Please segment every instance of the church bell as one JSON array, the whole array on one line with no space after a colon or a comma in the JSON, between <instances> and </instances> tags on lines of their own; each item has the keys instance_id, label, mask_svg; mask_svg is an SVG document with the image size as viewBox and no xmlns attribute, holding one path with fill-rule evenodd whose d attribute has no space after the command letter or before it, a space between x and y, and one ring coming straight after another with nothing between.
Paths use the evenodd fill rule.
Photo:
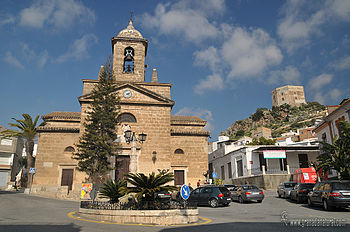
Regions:
<instances>
[{"instance_id":1,"label":"church bell","mask_svg":"<svg viewBox=\"0 0 350 232\"><path fill-rule=\"evenodd\" d=\"M129 61L127 62L133 61L133 58L131 54L127 54L125 58L125 61Z\"/></svg>"}]
</instances>

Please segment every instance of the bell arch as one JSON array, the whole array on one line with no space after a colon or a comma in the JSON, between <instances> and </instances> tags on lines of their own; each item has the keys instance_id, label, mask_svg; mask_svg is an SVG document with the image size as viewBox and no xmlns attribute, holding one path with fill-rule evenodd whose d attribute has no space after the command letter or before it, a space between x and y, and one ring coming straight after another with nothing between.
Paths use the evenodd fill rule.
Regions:
<instances>
[{"instance_id":1,"label":"bell arch","mask_svg":"<svg viewBox=\"0 0 350 232\"><path fill-rule=\"evenodd\" d=\"M123 69L124 73L134 73L134 50L133 48L129 46L124 49L124 60Z\"/></svg>"}]
</instances>

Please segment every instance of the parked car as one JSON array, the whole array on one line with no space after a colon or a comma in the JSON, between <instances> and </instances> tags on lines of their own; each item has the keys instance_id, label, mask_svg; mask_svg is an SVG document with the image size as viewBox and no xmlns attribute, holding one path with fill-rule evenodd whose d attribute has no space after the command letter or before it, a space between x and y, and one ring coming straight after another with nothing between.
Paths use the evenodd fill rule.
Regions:
<instances>
[{"instance_id":1,"label":"parked car","mask_svg":"<svg viewBox=\"0 0 350 232\"><path fill-rule=\"evenodd\" d=\"M285 182L283 183L282 183L278 186L277 191L278 197L289 198L290 196L290 192L294 187L297 183L295 182Z\"/></svg>"},{"instance_id":2,"label":"parked car","mask_svg":"<svg viewBox=\"0 0 350 232\"><path fill-rule=\"evenodd\" d=\"M295 200L298 204L299 203L307 202L308 193L312 190L315 184L311 183L302 183L295 185L293 189L291 190L290 195L291 200Z\"/></svg>"},{"instance_id":3,"label":"parked car","mask_svg":"<svg viewBox=\"0 0 350 232\"><path fill-rule=\"evenodd\" d=\"M171 198L172 200L180 202L183 202L183 199L180 194L181 187L179 187L179 189L173 192L172 191ZM194 189L190 186L188 186L191 193L193 190Z\"/></svg>"},{"instance_id":4,"label":"parked car","mask_svg":"<svg viewBox=\"0 0 350 232\"><path fill-rule=\"evenodd\" d=\"M163 202L169 202L171 199L171 193L167 191L159 191L161 192L156 192L154 195L156 201Z\"/></svg>"},{"instance_id":5,"label":"parked car","mask_svg":"<svg viewBox=\"0 0 350 232\"><path fill-rule=\"evenodd\" d=\"M205 187L200 187L192 191L188 200L189 202L193 203L197 203L197 205L208 205L214 208L220 205L227 206L231 203L231 193L226 187L222 186L203 186Z\"/></svg>"},{"instance_id":6,"label":"parked car","mask_svg":"<svg viewBox=\"0 0 350 232\"><path fill-rule=\"evenodd\" d=\"M322 205L325 210L331 210L335 207L342 208L350 207L350 181L345 181L336 180L332 181L325 181L316 183L312 191L308 195L308 204L310 207L314 205Z\"/></svg>"},{"instance_id":7,"label":"parked car","mask_svg":"<svg viewBox=\"0 0 350 232\"><path fill-rule=\"evenodd\" d=\"M226 187L231 193L231 194L236 190L238 186L231 184L225 184L224 187Z\"/></svg>"},{"instance_id":8,"label":"parked car","mask_svg":"<svg viewBox=\"0 0 350 232\"><path fill-rule=\"evenodd\" d=\"M264 198L264 194L262 190L261 190L257 187L253 185L244 185L237 187L235 191L232 194L232 200L235 200L241 202L239 203L243 203L249 201L256 201L259 203L261 203L262 202Z\"/></svg>"}]
</instances>

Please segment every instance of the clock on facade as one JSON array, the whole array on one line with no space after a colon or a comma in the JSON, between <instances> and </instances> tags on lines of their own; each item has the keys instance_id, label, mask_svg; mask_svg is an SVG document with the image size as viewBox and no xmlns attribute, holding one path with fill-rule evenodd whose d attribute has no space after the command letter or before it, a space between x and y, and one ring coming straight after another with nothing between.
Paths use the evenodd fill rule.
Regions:
<instances>
[{"instance_id":1,"label":"clock on facade","mask_svg":"<svg viewBox=\"0 0 350 232\"><path fill-rule=\"evenodd\" d=\"M126 90L123 92L123 96L126 98L130 98L132 96L132 92L130 90Z\"/></svg>"}]
</instances>

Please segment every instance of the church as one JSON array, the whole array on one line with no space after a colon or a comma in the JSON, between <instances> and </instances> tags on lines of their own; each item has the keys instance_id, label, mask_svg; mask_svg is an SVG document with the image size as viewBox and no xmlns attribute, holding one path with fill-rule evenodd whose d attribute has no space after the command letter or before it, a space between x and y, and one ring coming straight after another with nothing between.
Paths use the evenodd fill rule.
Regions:
<instances>
[{"instance_id":1,"label":"church","mask_svg":"<svg viewBox=\"0 0 350 232\"><path fill-rule=\"evenodd\" d=\"M208 170L208 152L207 139L210 133L204 129L207 121L195 116L171 115L172 108L175 103L171 98L171 83L160 83L155 69L153 69L151 82L145 82L145 59L148 47L148 40L144 38L139 31L134 28L132 19L128 26L111 39L113 58L113 70L118 88L121 110L118 119L119 124L117 130L120 148L115 157L111 157L111 162L115 169L110 174L111 178L116 179L123 177L125 173L136 172L148 174L160 170L169 170L175 174L174 185L190 184L194 185L199 179L204 180L203 174ZM82 184L86 179L86 174L77 170L77 161L72 158L72 154L77 150L76 145L84 129L83 124L91 100L89 97L92 90L98 82L98 78L94 79L83 79L83 92L78 99L81 107L81 112L51 112L41 117L47 123L38 129L39 135L36 162L36 173L34 177L32 189L33 193L50 197L63 198L79 198ZM131 135L131 141L124 136L127 130Z\"/></svg>"}]
</instances>

